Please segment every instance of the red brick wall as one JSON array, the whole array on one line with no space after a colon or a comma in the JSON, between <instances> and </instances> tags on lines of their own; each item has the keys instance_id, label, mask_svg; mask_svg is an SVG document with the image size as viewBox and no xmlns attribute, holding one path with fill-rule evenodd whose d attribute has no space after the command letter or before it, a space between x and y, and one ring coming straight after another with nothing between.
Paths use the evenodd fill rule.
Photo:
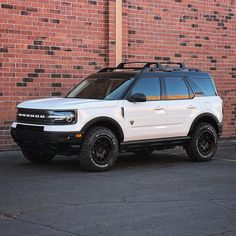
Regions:
<instances>
[{"instance_id":1,"label":"red brick wall","mask_svg":"<svg viewBox=\"0 0 236 236\"><path fill-rule=\"evenodd\" d=\"M9 134L9 128L15 117L15 106L22 100L53 96L62 96L84 77L93 72L107 65L113 66L115 62L115 1L96 0L50 0L30 1L2 0L0 8L0 149L8 149L14 147ZM190 66L198 67L211 73L215 80L220 94L224 100L224 136L236 136L236 6L234 0L221 1L217 0L201 1L169 0L153 1L131 0L123 2L123 57L124 61L141 60L162 60L185 61Z\"/></svg>"},{"instance_id":2,"label":"red brick wall","mask_svg":"<svg viewBox=\"0 0 236 236\"><path fill-rule=\"evenodd\" d=\"M224 101L224 136L236 136L236 1L228 0L191 1L183 0L162 0L156 1L132 0L125 3L123 13L124 20L123 57L127 60L142 60L185 61L189 66L200 68L211 73L216 83L220 95Z\"/></svg>"}]
</instances>

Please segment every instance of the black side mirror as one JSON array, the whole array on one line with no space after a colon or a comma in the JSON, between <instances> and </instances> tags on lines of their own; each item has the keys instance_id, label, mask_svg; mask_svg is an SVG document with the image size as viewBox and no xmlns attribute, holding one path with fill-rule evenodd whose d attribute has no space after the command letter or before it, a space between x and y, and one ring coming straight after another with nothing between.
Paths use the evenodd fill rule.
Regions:
<instances>
[{"instance_id":1,"label":"black side mirror","mask_svg":"<svg viewBox=\"0 0 236 236\"><path fill-rule=\"evenodd\" d=\"M140 93L134 93L136 94L132 94L129 99L130 102L146 102L146 96L144 94Z\"/></svg>"}]
</instances>

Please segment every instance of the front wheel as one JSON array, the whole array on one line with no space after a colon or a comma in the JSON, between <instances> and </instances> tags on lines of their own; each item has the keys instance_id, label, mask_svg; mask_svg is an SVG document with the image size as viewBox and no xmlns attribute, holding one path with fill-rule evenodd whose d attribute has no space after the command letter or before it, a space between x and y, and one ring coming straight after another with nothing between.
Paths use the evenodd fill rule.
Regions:
<instances>
[{"instance_id":1,"label":"front wheel","mask_svg":"<svg viewBox=\"0 0 236 236\"><path fill-rule=\"evenodd\" d=\"M79 153L79 161L83 169L90 171L104 171L110 169L114 164L117 158L118 152L118 141L114 133L109 129L105 127L91 127L86 134L81 146L81 149Z\"/></svg>"},{"instance_id":2,"label":"front wheel","mask_svg":"<svg viewBox=\"0 0 236 236\"><path fill-rule=\"evenodd\" d=\"M185 146L186 151L189 157L192 161L200 162L203 161L207 161L211 160L214 156L217 150L218 137L215 129L211 124L207 123L200 123L194 130L191 136L190 142Z\"/></svg>"},{"instance_id":3,"label":"front wheel","mask_svg":"<svg viewBox=\"0 0 236 236\"><path fill-rule=\"evenodd\" d=\"M44 151L34 151L36 150L26 148L22 148L22 152L25 158L32 162L37 163L44 163L49 162L53 159L55 155L51 153Z\"/></svg>"}]
</instances>

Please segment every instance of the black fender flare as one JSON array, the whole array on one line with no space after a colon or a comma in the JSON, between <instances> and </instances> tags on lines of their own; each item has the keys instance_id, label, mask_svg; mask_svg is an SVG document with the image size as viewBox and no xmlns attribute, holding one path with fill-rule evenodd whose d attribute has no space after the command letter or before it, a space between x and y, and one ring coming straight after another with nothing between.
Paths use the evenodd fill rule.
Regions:
<instances>
[{"instance_id":1,"label":"black fender flare","mask_svg":"<svg viewBox=\"0 0 236 236\"><path fill-rule=\"evenodd\" d=\"M197 116L192 123L189 130L188 135L190 135L193 130L195 126L198 122L200 120L205 120L209 119L211 124L212 122L213 124L217 130L216 130L219 136L221 133L222 125L219 121L216 116L210 113L206 113L208 112L204 113L203 113Z\"/></svg>"},{"instance_id":2,"label":"black fender flare","mask_svg":"<svg viewBox=\"0 0 236 236\"><path fill-rule=\"evenodd\" d=\"M124 134L123 130L120 125L117 121L109 117L101 116L103 117L97 117L93 119L88 122L82 127L81 132L86 132L87 129L92 126L96 124L97 123L104 123L105 125L108 124L107 126L112 125L115 129L115 133L117 133L118 134L121 141L123 141L124 137Z\"/></svg>"}]
</instances>

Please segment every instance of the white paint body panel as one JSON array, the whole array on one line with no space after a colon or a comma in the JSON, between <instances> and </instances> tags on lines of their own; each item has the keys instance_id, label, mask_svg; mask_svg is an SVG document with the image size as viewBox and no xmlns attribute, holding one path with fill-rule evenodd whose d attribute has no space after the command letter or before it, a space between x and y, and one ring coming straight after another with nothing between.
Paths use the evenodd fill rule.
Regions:
<instances>
[{"instance_id":1,"label":"white paint body panel","mask_svg":"<svg viewBox=\"0 0 236 236\"><path fill-rule=\"evenodd\" d=\"M77 110L78 116L77 123L72 125L44 125L44 131L61 132L79 131L90 121L99 117L108 117L116 121L122 129L124 134L124 141L128 141L174 137L187 136L193 120L199 115L203 113L211 113L217 118L219 122L222 122L222 102L221 98L217 96L211 97L196 97L192 99L180 100L173 100L151 101L136 103L132 103L125 100L117 100L113 101L107 100L78 99L68 98L54 98L25 101L18 105L18 108L40 109L51 110ZM13 122L12 127L16 127L17 122ZM121 108L124 108L124 118L122 114ZM35 125L33 124L24 124L25 125Z\"/></svg>"},{"instance_id":2,"label":"white paint body panel","mask_svg":"<svg viewBox=\"0 0 236 236\"><path fill-rule=\"evenodd\" d=\"M149 101L137 103L132 103L128 101L124 101L125 119L125 141L138 140L153 139L166 137L166 123L167 119L166 112L166 101Z\"/></svg>"},{"instance_id":3,"label":"white paint body panel","mask_svg":"<svg viewBox=\"0 0 236 236\"><path fill-rule=\"evenodd\" d=\"M167 111L167 137L176 137L187 136L188 133L191 125L193 121L201 112L201 103L199 103L198 98L194 98L192 99L174 100L170 100L166 101Z\"/></svg>"}]
</instances>

